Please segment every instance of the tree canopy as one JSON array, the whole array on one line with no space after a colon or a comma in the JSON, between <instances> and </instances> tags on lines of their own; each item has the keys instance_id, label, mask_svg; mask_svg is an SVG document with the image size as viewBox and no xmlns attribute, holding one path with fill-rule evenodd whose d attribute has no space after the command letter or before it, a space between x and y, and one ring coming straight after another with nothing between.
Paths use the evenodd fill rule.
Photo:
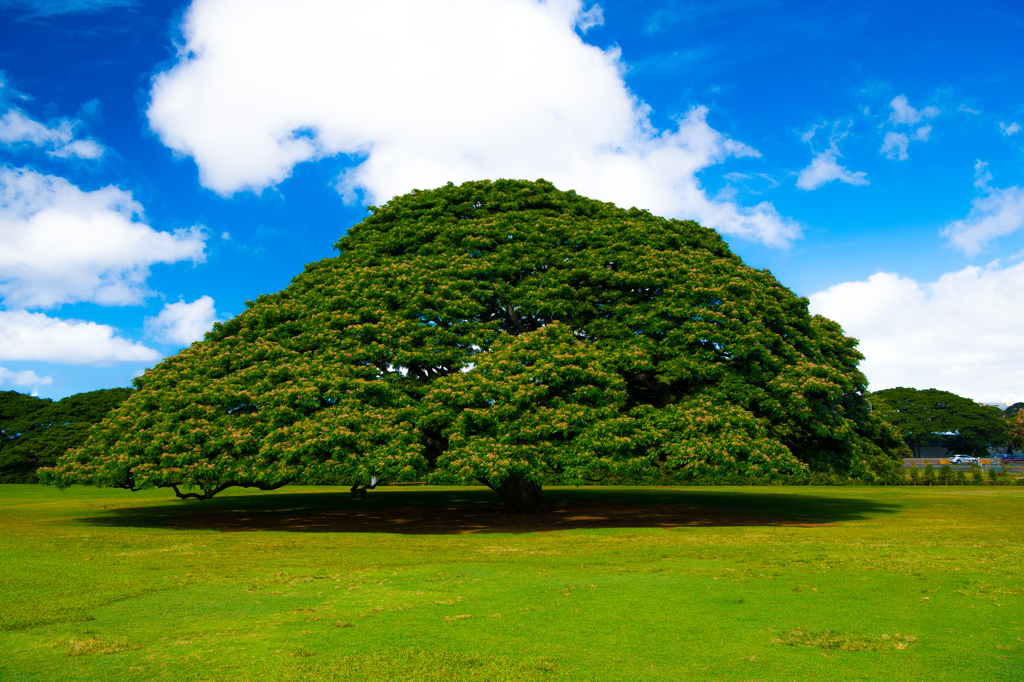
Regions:
<instances>
[{"instance_id":1,"label":"tree canopy","mask_svg":"<svg viewBox=\"0 0 1024 682\"><path fill-rule=\"evenodd\" d=\"M38 481L36 472L39 467L52 466L68 449L80 446L85 440L90 426L101 421L106 414L131 394L130 388L100 390L69 396L57 402L11 391L0 392L0 483L29 483Z\"/></svg>"},{"instance_id":2,"label":"tree canopy","mask_svg":"<svg viewBox=\"0 0 1024 682\"><path fill-rule=\"evenodd\" d=\"M208 497L231 484L269 489L293 482L343 482L363 491L382 481L455 479L486 484L500 493L509 512L538 510L541 482L583 483L656 471L685 480L740 476L766 479L805 475L808 470L865 475L871 466L887 466L902 445L895 431L870 413L857 345L832 320L808 314L807 304L765 271L747 267L714 231L690 221L669 220L557 190L551 183L502 180L472 182L402 195L377 208L336 243L338 256L309 264L283 291L248 302L246 310L135 380L136 393L92 432L87 443L46 474L56 484L83 483L131 488L173 487L180 496ZM184 494L181 485L202 491Z\"/></svg>"},{"instance_id":3,"label":"tree canopy","mask_svg":"<svg viewBox=\"0 0 1024 682\"><path fill-rule=\"evenodd\" d=\"M907 445L916 451L921 447L934 440L938 434L947 434L952 437L946 439L946 446L955 452L965 454L988 455L987 446L991 444L1004 444L1006 440L1004 413L999 408L983 405L950 392L936 389L922 390L898 387L874 392L869 397L878 415L898 429L903 435Z\"/></svg>"},{"instance_id":4,"label":"tree canopy","mask_svg":"<svg viewBox=\"0 0 1024 682\"><path fill-rule=\"evenodd\" d=\"M1019 450L1024 448L1024 410L1017 409L1005 419L1004 425L1007 439L1011 447L1011 452L1014 447Z\"/></svg>"}]
</instances>

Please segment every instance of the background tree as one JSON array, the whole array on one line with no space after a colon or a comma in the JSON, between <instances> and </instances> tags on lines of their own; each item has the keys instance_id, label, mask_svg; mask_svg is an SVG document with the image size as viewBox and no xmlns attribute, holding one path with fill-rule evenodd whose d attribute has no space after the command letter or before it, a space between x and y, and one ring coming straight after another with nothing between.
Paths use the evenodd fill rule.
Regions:
<instances>
[{"instance_id":1,"label":"background tree","mask_svg":"<svg viewBox=\"0 0 1024 682\"><path fill-rule=\"evenodd\" d=\"M920 448L935 440L938 434L953 434L945 439L945 444L951 452L988 456L988 444L1001 444L1006 441L1005 422L1002 411L997 408L979 404L950 392L933 389L922 390L900 387L874 392L869 397L876 414L898 429L916 456L920 454Z\"/></svg>"},{"instance_id":2,"label":"background tree","mask_svg":"<svg viewBox=\"0 0 1024 682\"><path fill-rule=\"evenodd\" d=\"M540 510L540 482L551 471L573 483L595 480L610 473L647 472L687 479L727 472L770 479L811 470L861 474L892 459L901 444L895 431L869 413L856 345L833 321L807 313L808 300L796 296L766 271L746 267L715 232L690 221L668 220L560 191L546 181L483 181L406 194L380 207L337 242L338 256L308 265L284 291L249 302L247 310L136 380L137 393L91 433L89 441L46 474L60 486L76 482L129 488L193 486L205 498L230 485L271 488L293 482L343 481L362 491L382 481L455 478L487 484L501 495L509 512Z\"/></svg>"},{"instance_id":3,"label":"background tree","mask_svg":"<svg viewBox=\"0 0 1024 682\"><path fill-rule=\"evenodd\" d=\"M1007 437L1010 441L1012 448L1019 450L1024 450L1024 410L1016 410L1012 417L1007 418L1004 426Z\"/></svg>"},{"instance_id":4,"label":"background tree","mask_svg":"<svg viewBox=\"0 0 1024 682\"><path fill-rule=\"evenodd\" d=\"M126 399L131 393L131 389L120 388L101 390L73 395L56 402L11 391L0 392L0 483L36 483L38 467L52 466L69 449L80 446L85 440L90 426L101 421L108 412Z\"/></svg>"}]
</instances>

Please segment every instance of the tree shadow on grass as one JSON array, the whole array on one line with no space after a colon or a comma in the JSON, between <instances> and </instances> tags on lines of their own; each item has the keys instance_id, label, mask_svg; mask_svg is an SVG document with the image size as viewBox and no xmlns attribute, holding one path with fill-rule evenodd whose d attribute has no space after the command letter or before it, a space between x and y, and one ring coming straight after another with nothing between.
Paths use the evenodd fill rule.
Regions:
<instances>
[{"instance_id":1,"label":"tree shadow on grass","mask_svg":"<svg viewBox=\"0 0 1024 682\"><path fill-rule=\"evenodd\" d=\"M682 488L546 488L545 498L550 510L547 514L531 516L506 516L494 493L483 488L403 489L381 489L371 492L366 499L353 498L344 488L338 492L297 492L293 486L288 492L235 494L204 501L175 501L165 504L125 507L78 520L100 526L219 530L228 532L267 531L425 534L516 533L592 528L660 528L718 526L780 526L821 527L898 511L900 506L858 496L767 491L763 488L747 491Z\"/></svg>"}]
</instances>

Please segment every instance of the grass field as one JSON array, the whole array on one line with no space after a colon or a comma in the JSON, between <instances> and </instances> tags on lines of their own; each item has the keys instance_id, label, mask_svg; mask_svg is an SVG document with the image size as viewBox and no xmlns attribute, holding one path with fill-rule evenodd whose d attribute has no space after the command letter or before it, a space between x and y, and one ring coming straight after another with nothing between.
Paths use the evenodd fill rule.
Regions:
<instances>
[{"instance_id":1,"label":"grass field","mask_svg":"<svg viewBox=\"0 0 1024 682\"><path fill-rule=\"evenodd\" d=\"M525 519L502 516L492 492L469 488L380 488L361 501L333 488L286 488L274 493L229 493L208 502L176 502L167 491L140 492L5 485L0 494L0 680L417 680L1022 680L1024 668L1024 487L650 488L548 489L554 513Z\"/></svg>"}]
</instances>

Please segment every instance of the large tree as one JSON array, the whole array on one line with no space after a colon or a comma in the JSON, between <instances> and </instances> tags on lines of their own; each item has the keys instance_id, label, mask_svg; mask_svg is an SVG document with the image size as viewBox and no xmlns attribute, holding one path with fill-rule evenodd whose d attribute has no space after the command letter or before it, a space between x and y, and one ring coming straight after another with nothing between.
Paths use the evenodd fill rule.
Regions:
<instances>
[{"instance_id":1,"label":"large tree","mask_svg":"<svg viewBox=\"0 0 1024 682\"><path fill-rule=\"evenodd\" d=\"M335 245L339 256L310 264L282 291L247 303L247 310L136 380L137 393L93 432L88 443L47 474L60 486L77 482L128 488L173 487L180 496L208 497L232 484L267 489L294 482L340 482L362 491L382 481L461 479L496 489L510 512L539 511L542 479L584 484L609 475L627 477L656 472L681 479L802 476L811 469L864 475L873 464L884 468L902 444L892 429L869 413L856 344L831 320L808 314L808 301L779 284L768 271L748 268L716 233L691 221L669 220L558 190L549 183L501 180L411 192L376 208Z\"/></svg>"},{"instance_id":2,"label":"large tree","mask_svg":"<svg viewBox=\"0 0 1024 682\"><path fill-rule=\"evenodd\" d=\"M999 408L980 404L951 392L934 389L919 390L912 388L898 387L874 392L869 397L878 415L898 429L911 449L918 455L920 448L940 437L944 437L944 443L951 452L966 454L987 455L989 445L1001 445L1007 442L1005 414Z\"/></svg>"},{"instance_id":3,"label":"large tree","mask_svg":"<svg viewBox=\"0 0 1024 682\"><path fill-rule=\"evenodd\" d=\"M131 392L129 388L100 390L72 395L56 402L12 391L0 392L0 483L37 483L37 468L53 466L67 450L82 445L91 426L104 418L108 412L126 399Z\"/></svg>"}]
</instances>

